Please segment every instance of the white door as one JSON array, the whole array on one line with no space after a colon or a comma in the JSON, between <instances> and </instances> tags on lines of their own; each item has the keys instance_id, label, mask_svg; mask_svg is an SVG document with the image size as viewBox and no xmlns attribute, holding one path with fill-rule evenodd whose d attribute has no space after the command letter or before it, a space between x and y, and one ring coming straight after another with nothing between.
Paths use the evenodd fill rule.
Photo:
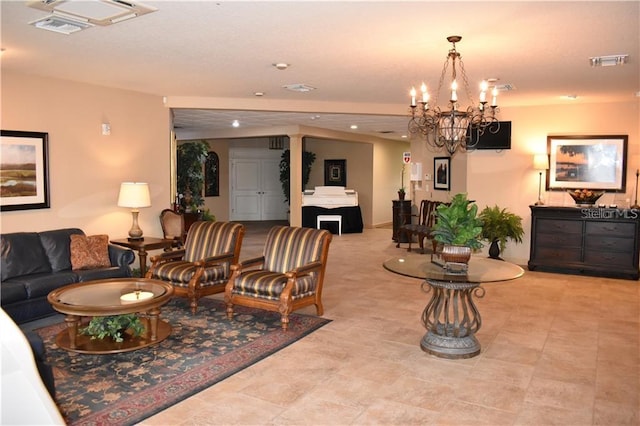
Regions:
<instances>
[{"instance_id":1,"label":"white door","mask_svg":"<svg viewBox=\"0 0 640 426\"><path fill-rule=\"evenodd\" d=\"M286 220L287 208L279 179L279 160L273 159L247 158L249 159L231 159L231 205L230 220L236 221L279 220Z\"/></svg>"}]
</instances>

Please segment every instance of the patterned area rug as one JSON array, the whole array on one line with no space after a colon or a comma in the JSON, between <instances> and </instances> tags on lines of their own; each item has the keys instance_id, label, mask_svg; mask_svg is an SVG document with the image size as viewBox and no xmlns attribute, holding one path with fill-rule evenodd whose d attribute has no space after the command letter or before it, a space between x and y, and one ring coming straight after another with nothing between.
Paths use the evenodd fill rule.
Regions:
<instances>
[{"instance_id":1,"label":"patterned area rug","mask_svg":"<svg viewBox=\"0 0 640 426\"><path fill-rule=\"evenodd\" d=\"M227 320L224 301L215 299L201 299L196 316L191 315L186 299L176 298L162 308L161 316L172 325L173 331L167 339L157 345L126 353L107 355L92 355L72 353L58 348L55 342L55 335L65 328L66 324L57 324L36 330L45 340L48 361L54 368L57 405L69 425L105 425L109 424L128 425L141 421L274 353L328 323L330 320L309 315L291 314L288 332L282 331L278 313L236 306L233 321Z\"/></svg>"}]
</instances>

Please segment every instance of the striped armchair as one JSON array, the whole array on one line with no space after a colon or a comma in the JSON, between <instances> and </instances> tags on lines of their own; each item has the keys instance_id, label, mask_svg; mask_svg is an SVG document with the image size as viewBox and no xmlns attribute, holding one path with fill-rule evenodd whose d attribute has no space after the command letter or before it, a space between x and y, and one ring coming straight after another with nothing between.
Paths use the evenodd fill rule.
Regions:
<instances>
[{"instance_id":1,"label":"striped armchair","mask_svg":"<svg viewBox=\"0 0 640 426\"><path fill-rule=\"evenodd\" d=\"M287 331L289 321L289 315L292 311L315 304L317 315L323 315L323 308L321 300L322 288L329 247L332 236L328 231L306 228L275 226L268 232L262 256L231 266L232 273L225 290L225 300L229 319L233 319L233 305L239 305L280 312L282 328Z\"/></svg>"},{"instance_id":2,"label":"striped armchair","mask_svg":"<svg viewBox=\"0 0 640 426\"><path fill-rule=\"evenodd\" d=\"M244 234L244 226L238 223L203 221L199 221L192 224L188 231L186 241L183 249L166 252L151 258L151 265L145 277L170 282L174 287L174 295L189 298L192 312L196 312L199 298L208 295L223 292L230 275L230 266L238 262L238 260Z\"/></svg>"}]
</instances>

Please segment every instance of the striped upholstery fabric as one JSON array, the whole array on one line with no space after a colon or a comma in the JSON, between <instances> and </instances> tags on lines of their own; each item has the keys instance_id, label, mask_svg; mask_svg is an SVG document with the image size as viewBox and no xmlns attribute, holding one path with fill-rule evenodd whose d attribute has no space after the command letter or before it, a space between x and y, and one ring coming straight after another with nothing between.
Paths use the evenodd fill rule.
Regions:
<instances>
[{"instance_id":1,"label":"striped upholstery fabric","mask_svg":"<svg viewBox=\"0 0 640 426\"><path fill-rule=\"evenodd\" d=\"M262 270L244 272L235 282L233 292L242 295L273 300L278 300L281 293L287 281L286 272L312 262L319 261L322 253L323 233L316 229L276 226L271 229L266 239L264 252L265 262ZM317 271L307 275L298 277L291 295L293 300L314 294L317 280Z\"/></svg>"},{"instance_id":2,"label":"striped upholstery fabric","mask_svg":"<svg viewBox=\"0 0 640 426\"><path fill-rule=\"evenodd\" d=\"M206 258L234 251L236 242L234 236L241 224L236 223L201 221L191 225L185 245L185 255L183 260L164 263L153 270L153 278L169 282L175 286L186 287L197 269L193 262ZM206 268L199 282L200 286L204 287L224 282L228 279L230 270L229 261L225 263Z\"/></svg>"}]
</instances>

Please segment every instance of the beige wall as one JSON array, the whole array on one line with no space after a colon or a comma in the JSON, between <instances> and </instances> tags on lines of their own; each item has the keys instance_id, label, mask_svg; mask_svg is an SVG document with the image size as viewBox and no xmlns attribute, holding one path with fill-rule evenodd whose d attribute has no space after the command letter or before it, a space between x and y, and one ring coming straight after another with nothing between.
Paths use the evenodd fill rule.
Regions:
<instances>
[{"instance_id":1,"label":"beige wall","mask_svg":"<svg viewBox=\"0 0 640 426\"><path fill-rule=\"evenodd\" d=\"M67 227L79 227L89 234L105 233L112 238L126 237L132 221L130 210L116 206L120 182L126 181L142 181L149 182L153 207L141 209L139 223L146 236L162 236L158 216L161 210L170 206L170 110L164 107L160 97L64 81L3 73L1 101L2 110L2 129L45 132L49 133L49 149L50 208L44 209L1 212L0 220L1 232L36 231ZM101 135L101 124L106 122L111 125L111 136Z\"/></svg>"},{"instance_id":2,"label":"beige wall","mask_svg":"<svg viewBox=\"0 0 640 426\"><path fill-rule=\"evenodd\" d=\"M324 159L345 159L347 167L347 188L357 190L365 228L379 225L391 223L392 219L391 199L397 199L397 192L401 181L402 153L409 150L409 143L390 142L376 138L365 138L366 142L357 142L319 137L305 136L305 149L316 154L316 160L313 165L307 189L312 189L316 186L324 185ZM220 220L228 220L229 216L229 146L263 148L268 146L268 138L263 137L228 139L215 139L210 136L201 139L208 142L209 146L218 153L220 160L220 197L205 197L205 206ZM180 143L195 140L191 138L178 141ZM408 187L408 168L405 183Z\"/></svg>"},{"instance_id":3,"label":"beige wall","mask_svg":"<svg viewBox=\"0 0 640 426\"><path fill-rule=\"evenodd\" d=\"M458 192L468 191L469 198L476 200L479 208L497 205L521 216L525 233L522 244L508 243L504 256L508 259L522 264L528 262L530 245L530 205L537 201L539 176L537 171L533 169L533 154L546 153L547 135L629 135L626 194L607 193L600 199L601 203L624 205L627 199L633 200L635 188L635 171L640 165L640 101L625 103L591 104L535 107L503 108L500 115L501 120L512 121L512 148L501 152L491 151L476 151L466 154L456 153L452 163L452 189L450 193L439 191L433 193L436 199L446 199ZM560 191L544 192L544 177L543 173L543 198L547 204L571 206L575 205L567 194ZM433 174L432 155L424 147L424 142L412 141L412 150L424 153L424 162L430 164L429 169ZM428 199L431 193L418 194ZM487 243L483 251L488 249Z\"/></svg>"}]
</instances>

